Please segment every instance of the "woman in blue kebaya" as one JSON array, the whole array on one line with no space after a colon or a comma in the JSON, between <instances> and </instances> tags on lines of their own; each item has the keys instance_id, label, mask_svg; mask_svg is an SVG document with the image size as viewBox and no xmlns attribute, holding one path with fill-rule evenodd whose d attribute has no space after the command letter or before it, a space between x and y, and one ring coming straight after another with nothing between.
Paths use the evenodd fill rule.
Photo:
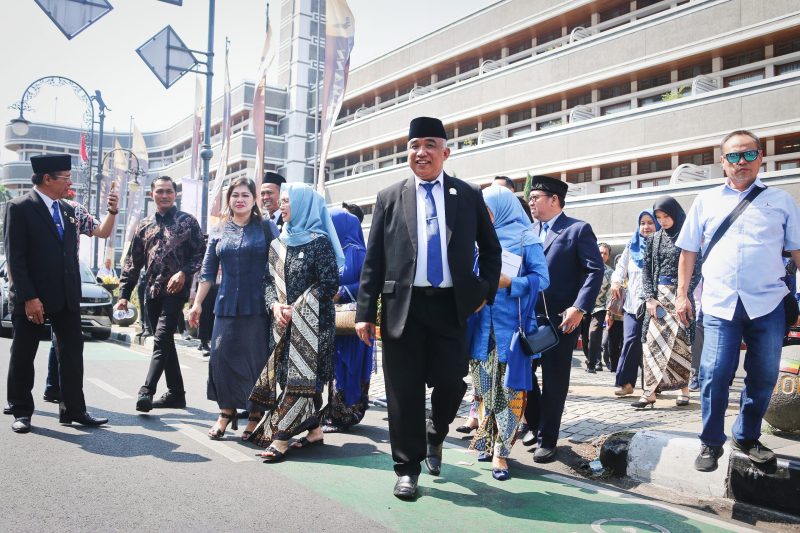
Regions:
<instances>
[{"instance_id":1,"label":"woman in blue kebaya","mask_svg":"<svg viewBox=\"0 0 800 533\"><path fill-rule=\"evenodd\" d=\"M498 292L493 305L487 305L477 314L470 336L471 374L476 399L481 405L481 422L470 448L480 451L485 458L492 457L492 475L499 480L509 479L507 459L516 436L516 430L524 409L527 391L531 385L531 358L521 354L520 349L511 349L512 339L522 323L529 332L531 328L530 316L539 292L549 286L549 275L541 241L530 228L530 222L516 196L504 187L493 185L483 190L483 195L503 250L522 257L521 265L517 276L501 275Z\"/></svg>"}]
</instances>

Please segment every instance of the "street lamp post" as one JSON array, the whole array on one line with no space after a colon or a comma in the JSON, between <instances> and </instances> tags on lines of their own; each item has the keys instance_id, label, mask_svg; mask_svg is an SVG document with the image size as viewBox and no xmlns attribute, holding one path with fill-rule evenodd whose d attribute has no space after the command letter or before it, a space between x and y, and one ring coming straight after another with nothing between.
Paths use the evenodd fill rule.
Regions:
<instances>
[{"instance_id":1,"label":"street lamp post","mask_svg":"<svg viewBox=\"0 0 800 533\"><path fill-rule=\"evenodd\" d=\"M99 113L99 134L97 156L97 189L95 201L95 213L99 218L99 210L101 169L103 158L103 143L105 110L108 109L104 102L100 91L96 90L94 96L90 96L86 89L72 79L62 76L45 76L34 81L25 89L18 103L13 104L10 108L19 110L19 117L10 121L13 133L19 136L25 136L29 133L30 122L24 118L24 111L32 109L29 103L39 92L42 86L68 86L87 106L84 116L84 126L88 126L90 135L89 144L89 161L87 191L87 207L91 207L91 194L92 166L91 152L93 148L94 132L94 103L98 103ZM97 254L95 251L93 261L93 268L98 268Z\"/></svg>"}]
</instances>

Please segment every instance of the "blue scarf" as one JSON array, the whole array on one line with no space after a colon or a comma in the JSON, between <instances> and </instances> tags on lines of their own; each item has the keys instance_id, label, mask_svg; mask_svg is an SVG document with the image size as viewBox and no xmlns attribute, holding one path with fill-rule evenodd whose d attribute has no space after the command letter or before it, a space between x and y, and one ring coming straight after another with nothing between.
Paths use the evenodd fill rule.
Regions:
<instances>
[{"instance_id":1,"label":"blue scarf","mask_svg":"<svg viewBox=\"0 0 800 533\"><path fill-rule=\"evenodd\" d=\"M335 254L338 268L342 268L344 264L344 254L323 197L307 184L299 183L284 183L281 188L281 192L288 192L290 204L290 220L284 224L279 239L288 246L297 246L305 244L321 235L326 236L330 242Z\"/></svg>"},{"instance_id":2,"label":"blue scarf","mask_svg":"<svg viewBox=\"0 0 800 533\"><path fill-rule=\"evenodd\" d=\"M637 227L629 243L630 253L631 260L641 269L644 265L644 254L647 238L643 236L639 233L639 227L643 216L647 215L651 217L655 224L656 231L661 229L652 209L646 209L641 211L637 219Z\"/></svg>"},{"instance_id":3,"label":"blue scarf","mask_svg":"<svg viewBox=\"0 0 800 533\"><path fill-rule=\"evenodd\" d=\"M503 249L521 255L521 249L518 248L523 240L525 245L538 244L542 242L532 229L530 220L526 216L518 199L509 189L499 185L493 185L482 190L483 198L494 218L494 227Z\"/></svg>"}]
</instances>

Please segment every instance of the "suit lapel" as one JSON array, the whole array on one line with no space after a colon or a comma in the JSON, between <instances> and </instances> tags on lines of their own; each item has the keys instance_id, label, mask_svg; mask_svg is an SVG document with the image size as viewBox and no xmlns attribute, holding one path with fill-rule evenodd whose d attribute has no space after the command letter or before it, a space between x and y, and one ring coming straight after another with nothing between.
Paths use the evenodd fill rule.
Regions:
<instances>
[{"instance_id":1,"label":"suit lapel","mask_svg":"<svg viewBox=\"0 0 800 533\"><path fill-rule=\"evenodd\" d=\"M445 212L446 228L446 241L449 246L453 231L456 226L456 221L458 210L458 198L457 194L451 194L451 191L456 192L452 178L445 173L443 177Z\"/></svg>"},{"instance_id":2,"label":"suit lapel","mask_svg":"<svg viewBox=\"0 0 800 533\"><path fill-rule=\"evenodd\" d=\"M405 183L401 192L401 197L404 215L409 233L410 242L411 242L416 257L418 247L417 236L417 211L416 200L417 202L415 180L412 175Z\"/></svg>"},{"instance_id":3,"label":"suit lapel","mask_svg":"<svg viewBox=\"0 0 800 533\"><path fill-rule=\"evenodd\" d=\"M566 223L566 215L562 213L553 225L548 231L544 244L544 251L547 252L547 251L554 241L561 233Z\"/></svg>"},{"instance_id":4,"label":"suit lapel","mask_svg":"<svg viewBox=\"0 0 800 533\"><path fill-rule=\"evenodd\" d=\"M35 211L43 218L45 223L59 241L61 241L58 235L58 232L53 219L52 214L47 207L43 200L35 190L31 190L30 193L36 207Z\"/></svg>"}]
</instances>

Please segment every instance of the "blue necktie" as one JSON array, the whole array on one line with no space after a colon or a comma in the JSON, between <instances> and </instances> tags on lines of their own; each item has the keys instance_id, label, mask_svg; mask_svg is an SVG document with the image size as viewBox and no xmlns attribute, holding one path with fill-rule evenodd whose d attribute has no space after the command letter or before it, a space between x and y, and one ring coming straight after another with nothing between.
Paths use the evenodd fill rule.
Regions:
<instances>
[{"instance_id":1,"label":"blue necktie","mask_svg":"<svg viewBox=\"0 0 800 533\"><path fill-rule=\"evenodd\" d=\"M427 278L433 287L439 287L443 280L443 269L441 249L441 240L436 205L432 193L432 189L438 182L420 184L426 189L425 204L426 233L427 237Z\"/></svg>"},{"instance_id":2,"label":"blue necktie","mask_svg":"<svg viewBox=\"0 0 800 533\"><path fill-rule=\"evenodd\" d=\"M52 206L53 218L59 237L59 238L63 240L64 229L61 222L61 218L59 214L58 202L53 202Z\"/></svg>"},{"instance_id":3,"label":"blue necktie","mask_svg":"<svg viewBox=\"0 0 800 533\"><path fill-rule=\"evenodd\" d=\"M545 222L546 223L542 223L540 230L540 238L545 239L547 235L547 233L549 229L549 225Z\"/></svg>"}]
</instances>

